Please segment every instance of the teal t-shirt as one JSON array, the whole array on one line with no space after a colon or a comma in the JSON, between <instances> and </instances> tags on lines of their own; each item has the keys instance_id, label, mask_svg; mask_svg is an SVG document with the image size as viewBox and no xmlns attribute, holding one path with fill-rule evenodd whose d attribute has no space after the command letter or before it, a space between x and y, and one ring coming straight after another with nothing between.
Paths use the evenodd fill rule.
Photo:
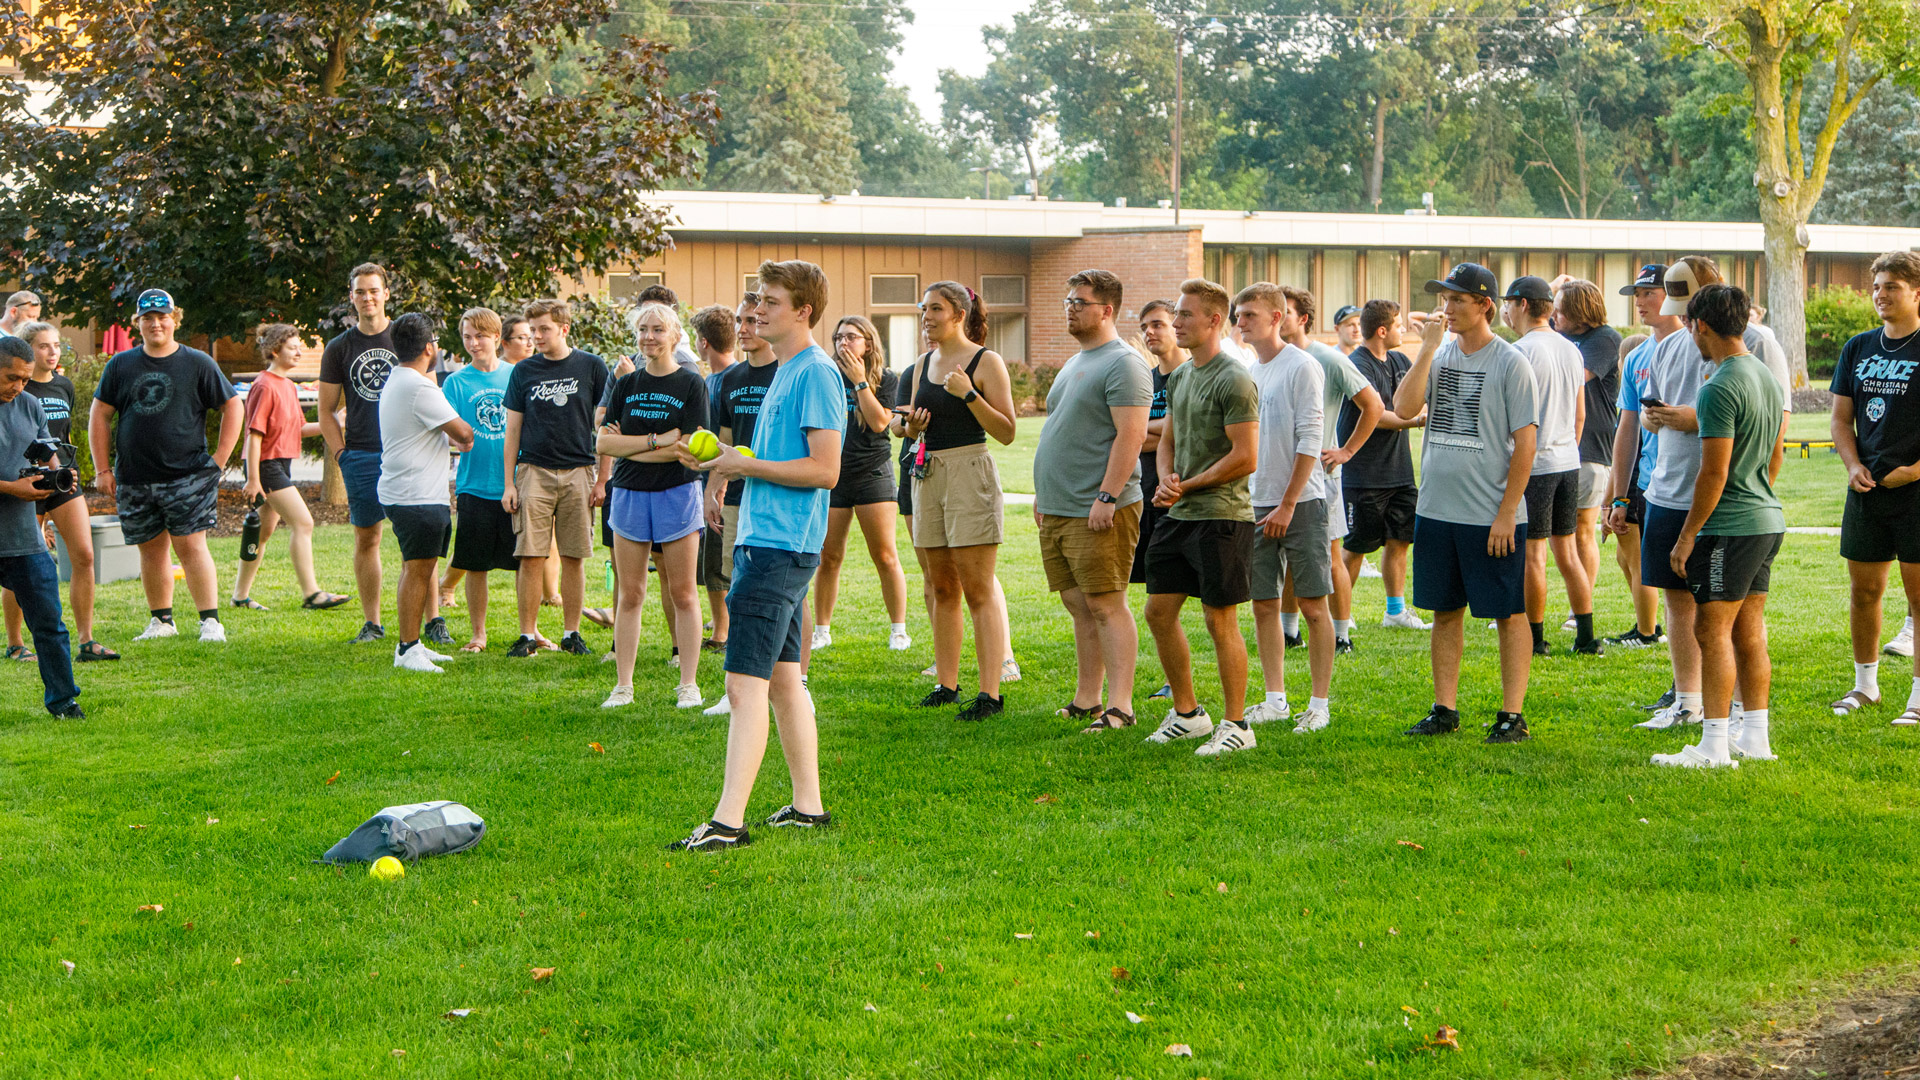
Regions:
<instances>
[{"instance_id":1,"label":"teal t-shirt","mask_svg":"<svg viewBox=\"0 0 1920 1080\"><path fill-rule=\"evenodd\" d=\"M456 492L496 500L504 495L505 393L513 366L502 362L490 373L469 365L448 378L443 389L446 398L460 418L471 426L475 437L472 449L460 454L455 484Z\"/></svg>"},{"instance_id":2,"label":"teal t-shirt","mask_svg":"<svg viewBox=\"0 0 1920 1080\"><path fill-rule=\"evenodd\" d=\"M1748 353L1724 359L1700 389L1695 403L1700 440L1730 438L1733 444L1726 487L1702 530L1703 534L1725 536L1768 535L1785 531L1783 507L1772 487L1769 475L1773 451L1779 436L1786 403L1778 381L1763 363Z\"/></svg>"}]
</instances>

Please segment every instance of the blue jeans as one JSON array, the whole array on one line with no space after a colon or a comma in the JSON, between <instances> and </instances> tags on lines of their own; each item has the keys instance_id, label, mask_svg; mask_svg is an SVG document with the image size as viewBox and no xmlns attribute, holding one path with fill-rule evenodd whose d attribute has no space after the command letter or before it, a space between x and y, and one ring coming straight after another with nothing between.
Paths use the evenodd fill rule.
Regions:
<instances>
[{"instance_id":1,"label":"blue jeans","mask_svg":"<svg viewBox=\"0 0 1920 1080\"><path fill-rule=\"evenodd\" d=\"M74 702L80 694L73 675L68 631L62 619L62 605L58 575L52 556L42 551L32 555L0 557L0 585L14 593L30 632L44 689L44 702L50 712L55 712Z\"/></svg>"}]
</instances>

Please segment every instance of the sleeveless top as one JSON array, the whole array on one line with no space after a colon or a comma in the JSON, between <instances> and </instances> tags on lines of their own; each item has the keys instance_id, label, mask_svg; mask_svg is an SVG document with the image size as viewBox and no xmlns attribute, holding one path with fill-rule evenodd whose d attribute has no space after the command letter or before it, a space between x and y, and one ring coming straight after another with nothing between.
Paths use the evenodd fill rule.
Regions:
<instances>
[{"instance_id":1,"label":"sleeveless top","mask_svg":"<svg viewBox=\"0 0 1920 1080\"><path fill-rule=\"evenodd\" d=\"M928 452L986 443L986 433L966 402L930 380L930 362L933 352L921 357L913 401L914 406L927 409L932 417L922 436ZM986 349L981 347L964 370L972 379Z\"/></svg>"}]
</instances>

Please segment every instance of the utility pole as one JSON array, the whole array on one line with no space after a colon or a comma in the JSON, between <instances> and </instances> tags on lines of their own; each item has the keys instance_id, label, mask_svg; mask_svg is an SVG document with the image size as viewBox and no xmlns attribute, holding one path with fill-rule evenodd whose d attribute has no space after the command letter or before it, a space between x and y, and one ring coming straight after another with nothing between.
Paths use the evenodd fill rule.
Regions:
<instances>
[{"instance_id":1,"label":"utility pole","mask_svg":"<svg viewBox=\"0 0 1920 1080\"><path fill-rule=\"evenodd\" d=\"M1182 206L1181 189L1182 142L1182 118L1184 109L1183 78L1183 59L1186 25L1184 21L1176 27L1176 63L1175 84L1176 98L1173 119L1172 171L1171 169L1173 217L1174 225L1180 224Z\"/></svg>"}]
</instances>

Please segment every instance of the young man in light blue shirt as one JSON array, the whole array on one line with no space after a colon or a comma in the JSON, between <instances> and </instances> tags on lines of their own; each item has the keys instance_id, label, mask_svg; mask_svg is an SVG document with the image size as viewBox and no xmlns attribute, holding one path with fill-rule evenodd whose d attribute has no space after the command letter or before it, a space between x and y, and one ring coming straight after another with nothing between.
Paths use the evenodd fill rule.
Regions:
<instances>
[{"instance_id":1,"label":"young man in light blue shirt","mask_svg":"<svg viewBox=\"0 0 1920 1080\"><path fill-rule=\"evenodd\" d=\"M839 369L811 337L828 301L824 271L814 264L792 259L759 266L758 335L772 347L780 367L761 404L749 456L723 444L717 456L704 462L694 457L683 439L679 449L683 464L712 473L714 484L745 480L728 602L731 623L725 665L731 713L723 792L712 818L669 848L713 852L749 844L745 813L765 753L770 709L776 717L792 781L792 801L767 819L768 826L811 828L832 824L820 796L817 735L812 701L802 681L805 599L826 535L830 490L838 481L846 409Z\"/></svg>"}]
</instances>

